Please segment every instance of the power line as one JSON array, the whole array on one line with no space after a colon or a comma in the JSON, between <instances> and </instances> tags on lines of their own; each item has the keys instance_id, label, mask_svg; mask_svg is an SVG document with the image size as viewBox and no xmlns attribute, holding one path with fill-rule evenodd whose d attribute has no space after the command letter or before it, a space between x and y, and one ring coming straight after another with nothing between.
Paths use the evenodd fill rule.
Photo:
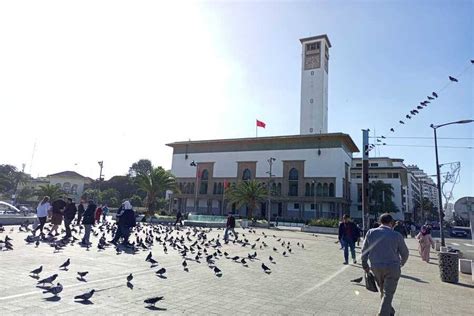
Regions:
<instances>
[{"instance_id":1,"label":"power line","mask_svg":"<svg viewBox=\"0 0 474 316\"><path fill-rule=\"evenodd\" d=\"M401 139L433 139L433 137L425 137L407 136L404 137L400 136L401 137L384 136L384 138L390 139L388 138ZM470 140L474 139L474 137L437 137L437 139L441 139L458 140ZM382 138L381 136L375 137L377 136L369 136L369 138L377 138L381 139Z\"/></svg>"},{"instance_id":2,"label":"power line","mask_svg":"<svg viewBox=\"0 0 474 316\"><path fill-rule=\"evenodd\" d=\"M386 145L380 144L375 144L378 146L386 146L405 147L420 147L429 148L433 148L436 146L424 145L414 145L392 144L384 144ZM450 148L467 149L474 149L474 147L468 146L438 146L438 148Z\"/></svg>"}]
</instances>

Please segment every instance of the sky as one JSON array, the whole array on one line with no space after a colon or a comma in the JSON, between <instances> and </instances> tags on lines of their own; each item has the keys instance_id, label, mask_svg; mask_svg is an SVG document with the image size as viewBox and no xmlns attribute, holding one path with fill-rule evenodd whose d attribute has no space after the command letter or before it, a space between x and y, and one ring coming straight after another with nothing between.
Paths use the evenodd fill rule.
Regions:
<instances>
[{"instance_id":1,"label":"sky","mask_svg":"<svg viewBox=\"0 0 474 316\"><path fill-rule=\"evenodd\" d=\"M12 164L36 177L71 169L91 178L99 178L99 160L103 160L105 178L126 173L132 163L142 158L150 159L156 166L171 167L172 149L164 145L176 141L255 136L255 118L264 121L268 125L259 131L259 136L299 134L301 67L301 38L327 33L331 42L329 74L329 132L348 133L361 149L361 129L369 127L372 136L421 137L425 138L390 138L371 155L405 159L405 164L416 164L430 175L435 173L432 123L437 124L474 118L474 67L469 61L474 58L474 1L199 1L4 1L0 2L0 163ZM461 162L460 181L453 190L455 198L474 194L474 124L448 126L438 129L440 163ZM433 91L439 92L439 97L411 121L403 117ZM449 84L448 75L457 77L459 82ZM401 118L408 122L402 126L398 122Z\"/></svg>"}]
</instances>

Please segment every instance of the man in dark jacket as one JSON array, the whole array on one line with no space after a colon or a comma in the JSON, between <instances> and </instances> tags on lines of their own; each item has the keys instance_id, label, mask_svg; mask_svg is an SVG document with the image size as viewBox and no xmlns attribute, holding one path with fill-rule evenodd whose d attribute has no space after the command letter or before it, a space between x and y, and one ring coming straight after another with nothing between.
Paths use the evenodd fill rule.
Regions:
<instances>
[{"instance_id":1,"label":"man in dark jacket","mask_svg":"<svg viewBox=\"0 0 474 316\"><path fill-rule=\"evenodd\" d=\"M82 222L85 228L83 239L82 238L81 244L86 246L91 244L89 240L91 231L95 221L95 214L96 206L94 202L95 201L89 200L88 205L83 215Z\"/></svg>"},{"instance_id":2,"label":"man in dark jacket","mask_svg":"<svg viewBox=\"0 0 474 316\"><path fill-rule=\"evenodd\" d=\"M345 258L344 264L348 265L349 249L350 247L351 254L354 264L357 263L356 258L355 247L355 243L359 240L360 236L360 232L357 226L351 221L349 215L345 214L342 221L339 226L339 239L344 249L344 260Z\"/></svg>"},{"instance_id":3,"label":"man in dark jacket","mask_svg":"<svg viewBox=\"0 0 474 316\"><path fill-rule=\"evenodd\" d=\"M70 226L75 217L77 210L75 203L73 202L71 198L67 198L67 204L64 211L64 222L66 233L65 238L69 238L72 236Z\"/></svg>"},{"instance_id":4,"label":"man in dark jacket","mask_svg":"<svg viewBox=\"0 0 474 316\"><path fill-rule=\"evenodd\" d=\"M183 216L180 210L177 211L175 226L176 225L179 223L182 227L183 225Z\"/></svg>"},{"instance_id":5,"label":"man in dark jacket","mask_svg":"<svg viewBox=\"0 0 474 316\"><path fill-rule=\"evenodd\" d=\"M130 245L128 240L130 235L130 231L132 227L136 226L136 222L135 213L129 201L125 201L122 205L118 212L116 216L118 221L117 226L117 230L114 238L111 242L116 244L122 236L123 239L122 245L129 247Z\"/></svg>"},{"instance_id":6,"label":"man in dark jacket","mask_svg":"<svg viewBox=\"0 0 474 316\"><path fill-rule=\"evenodd\" d=\"M405 227L402 222L398 221L396 221L395 226L394 225L393 230L399 233L405 238L407 238L407 231Z\"/></svg>"},{"instance_id":7,"label":"man in dark jacket","mask_svg":"<svg viewBox=\"0 0 474 316\"><path fill-rule=\"evenodd\" d=\"M81 224L82 217L85 211L85 210L84 206L85 202L84 200L81 200L79 205L78 206L77 216L77 220L76 224L79 225Z\"/></svg>"},{"instance_id":8,"label":"man in dark jacket","mask_svg":"<svg viewBox=\"0 0 474 316\"><path fill-rule=\"evenodd\" d=\"M235 239L237 239L237 234L234 229L235 227L235 218L232 213L229 213L228 216L227 220L225 233L224 235L224 239L227 244L228 240L228 234L229 230L231 230L233 234Z\"/></svg>"}]
</instances>

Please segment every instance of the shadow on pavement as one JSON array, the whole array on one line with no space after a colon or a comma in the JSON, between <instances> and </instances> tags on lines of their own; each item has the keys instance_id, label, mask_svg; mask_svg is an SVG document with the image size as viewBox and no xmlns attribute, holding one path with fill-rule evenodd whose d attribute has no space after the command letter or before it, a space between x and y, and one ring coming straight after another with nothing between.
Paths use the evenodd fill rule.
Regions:
<instances>
[{"instance_id":1,"label":"shadow on pavement","mask_svg":"<svg viewBox=\"0 0 474 316\"><path fill-rule=\"evenodd\" d=\"M52 302L57 302L61 300L61 297L57 296L51 296L53 297L44 298L45 301Z\"/></svg>"},{"instance_id":2,"label":"shadow on pavement","mask_svg":"<svg viewBox=\"0 0 474 316\"><path fill-rule=\"evenodd\" d=\"M85 305L93 305L94 303L92 301L88 300L83 300L81 301L76 301L74 302L79 303Z\"/></svg>"},{"instance_id":3,"label":"shadow on pavement","mask_svg":"<svg viewBox=\"0 0 474 316\"><path fill-rule=\"evenodd\" d=\"M429 282L423 280L416 277L404 275L402 273L401 278L402 278L414 281L420 283L424 283L428 284Z\"/></svg>"},{"instance_id":4,"label":"shadow on pavement","mask_svg":"<svg viewBox=\"0 0 474 316\"><path fill-rule=\"evenodd\" d=\"M145 308L152 311L165 311L168 309L164 308L160 308L155 306L146 306Z\"/></svg>"}]
</instances>

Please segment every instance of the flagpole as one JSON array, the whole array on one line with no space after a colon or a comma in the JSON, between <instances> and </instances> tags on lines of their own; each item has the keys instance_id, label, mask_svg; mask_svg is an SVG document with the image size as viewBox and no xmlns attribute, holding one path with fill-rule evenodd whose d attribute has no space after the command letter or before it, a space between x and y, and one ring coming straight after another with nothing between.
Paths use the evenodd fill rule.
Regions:
<instances>
[{"instance_id":1,"label":"flagpole","mask_svg":"<svg viewBox=\"0 0 474 316\"><path fill-rule=\"evenodd\" d=\"M256 138L258 138L258 126L256 123Z\"/></svg>"},{"instance_id":2,"label":"flagpole","mask_svg":"<svg viewBox=\"0 0 474 316\"><path fill-rule=\"evenodd\" d=\"M226 182L224 182L224 186L222 200L221 210L221 214L224 215L224 206L225 196Z\"/></svg>"}]
</instances>

